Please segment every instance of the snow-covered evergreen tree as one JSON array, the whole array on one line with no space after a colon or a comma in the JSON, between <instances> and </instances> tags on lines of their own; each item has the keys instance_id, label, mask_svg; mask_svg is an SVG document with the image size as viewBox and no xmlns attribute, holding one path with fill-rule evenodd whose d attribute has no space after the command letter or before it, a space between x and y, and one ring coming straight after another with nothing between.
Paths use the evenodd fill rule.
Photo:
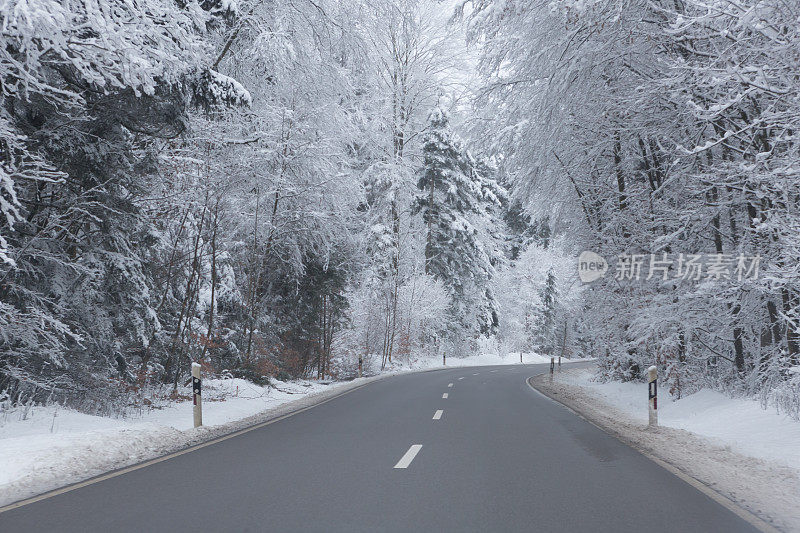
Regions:
<instances>
[{"instance_id":1,"label":"snow-covered evergreen tree","mask_svg":"<svg viewBox=\"0 0 800 533\"><path fill-rule=\"evenodd\" d=\"M493 272L489 252L481 237L482 227L488 221L484 203L497 201L492 189L499 187L490 177L480 175L450 126L447 114L440 106L429 115L429 126L423 140L423 164L417 186L420 191L415 201L414 210L421 214L427 230L425 252L425 271L444 282L451 295L451 312L457 325L487 336L494 334L499 323L493 296L486 286Z\"/></svg>"},{"instance_id":2,"label":"snow-covered evergreen tree","mask_svg":"<svg viewBox=\"0 0 800 533\"><path fill-rule=\"evenodd\" d=\"M556 277L551 267L548 271L545 282L539 293L541 306L534 311L534 318L532 322L532 348L537 352L549 355L555 353L556 339L556 324L557 310L559 297Z\"/></svg>"}]
</instances>

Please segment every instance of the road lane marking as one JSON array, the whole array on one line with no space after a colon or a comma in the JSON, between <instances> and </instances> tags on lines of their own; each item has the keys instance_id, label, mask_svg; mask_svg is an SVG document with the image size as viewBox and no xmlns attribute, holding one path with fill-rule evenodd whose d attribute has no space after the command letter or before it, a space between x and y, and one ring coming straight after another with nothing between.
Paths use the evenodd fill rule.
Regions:
<instances>
[{"instance_id":1,"label":"road lane marking","mask_svg":"<svg viewBox=\"0 0 800 533\"><path fill-rule=\"evenodd\" d=\"M393 468L398 469L404 469L408 467L419 452L423 445L417 444L413 444L409 449Z\"/></svg>"},{"instance_id":2,"label":"road lane marking","mask_svg":"<svg viewBox=\"0 0 800 533\"><path fill-rule=\"evenodd\" d=\"M453 383L449 383L448 385L448 389L449 388L453 387Z\"/></svg>"},{"instance_id":3,"label":"road lane marking","mask_svg":"<svg viewBox=\"0 0 800 533\"><path fill-rule=\"evenodd\" d=\"M444 393L442 396L443 399L447 399L448 397L448 393Z\"/></svg>"},{"instance_id":4,"label":"road lane marking","mask_svg":"<svg viewBox=\"0 0 800 533\"><path fill-rule=\"evenodd\" d=\"M432 420L437 420L441 419L443 412L443 410L437 410L433 416Z\"/></svg>"},{"instance_id":5,"label":"road lane marking","mask_svg":"<svg viewBox=\"0 0 800 533\"><path fill-rule=\"evenodd\" d=\"M473 373L473 376L475 376L479 375L479 373Z\"/></svg>"},{"instance_id":6,"label":"road lane marking","mask_svg":"<svg viewBox=\"0 0 800 533\"><path fill-rule=\"evenodd\" d=\"M491 370L490 373L494 373L498 371L496 370Z\"/></svg>"},{"instance_id":7,"label":"road lane marking","mask_svg":"<svg viewBox=\"0 0 800 533\"><path fill-rule=\"evenodd\" d=\"M460 377L457 379L462 380L464 379L464 377Z\"/></svg>"}]
</instances>

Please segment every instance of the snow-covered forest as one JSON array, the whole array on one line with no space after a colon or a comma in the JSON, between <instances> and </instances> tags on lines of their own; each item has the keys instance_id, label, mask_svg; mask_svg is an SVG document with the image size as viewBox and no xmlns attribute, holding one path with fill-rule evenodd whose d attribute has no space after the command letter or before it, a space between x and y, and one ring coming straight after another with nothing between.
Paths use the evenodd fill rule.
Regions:
<instances>
[{"instance_id":1,"label":"snow-covered forest","mask_svg":"<svg viewBox=\"0 0 800 533\"><path fill-rule=\"evenodd\" d=\"M552 2L475 2L468 18L470 39L482 46L480 69L486 78L476 106L488 120L482 121L481 136L505 156L505 167L532 207L551 214L578 249L593 250L606 258L639 255L650 268L665 254L674 259L673 268L648 279L609 275L584 289L576 314L584 346L599 358L602 373L613 379L637 379L650 364L658 363L675 397L706 385L757 395L798 417L800 409L800 180L798 132L800 125L800 4L780 0L568 1ZM679 259L704 253L726 267L688 276ZM736 272L738 257L761 259L748 277Z\"/></svg>"},{"instance_id":2,"label":"snow-covered forest","mask_svg":"<svg viewBox=\"0 0 800 533\"><path fill-rule=\"evenodd\" d=\"M483 0L448 2L431 0L8 0L0 3L3 45L0 55L0 402L58 401L88 411L104 411L154 387L178 390L197 361L212 375L229 374L263 384L271 378L345 378L386 369L399 361L467 356L481 352L597 357L603 378L636 381L650 364L658 364L676 398L705 386L755 397L798 418L800 395L800 6L781 0ZM577 257L586 249L618 262L606 276L590 284L578 280ZM619 276L625 258L651 266L668 255L681 259L655 276ZM717 269L686 276L684 256L716 257Z\"/></svg>"}]
</instances>

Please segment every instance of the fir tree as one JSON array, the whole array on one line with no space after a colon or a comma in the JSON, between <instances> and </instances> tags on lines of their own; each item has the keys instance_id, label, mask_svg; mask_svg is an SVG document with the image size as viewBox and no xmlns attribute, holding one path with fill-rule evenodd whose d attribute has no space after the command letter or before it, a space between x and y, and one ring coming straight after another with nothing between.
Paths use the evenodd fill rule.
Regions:
<instances>
[{"instance_id":1,"label":"fir tree","mask_svg":"<svg viewBox=\"0 0 800 533\"><path fill-rule=\"evenodd\" d=\"M521 203L517 200L508 204L503 211L503 219L508 229L506 240L508 258L512 261L516 261L527 246L533 243L547 249L551 240L551 233L549 215L535 220L525 212Z\"/></svg>"},{"instance_id":2,"label":"fir tree","mask_svg":"<svg viewBox=\"0 0 800 533\"><path fill-rule=\"evenodd\" d=\"M541 308L537 311L533 329L533 340L534 348L537 352L545 354L553 354L555 349L556 339L556 333L555 329L557 308L558 304L558 290L555 276L552 267L548 272L545 283L540 292L541 304Z\"/></svg>"},{"instance_id":3,"label":"fir tree","mask_svg":"<svg viewBox=\"0 0 800 533\"><path fill-rule=\"evenodd\" d=\"M496 198L488 179L478 172L472 159L464 153L459 141L450 128L447 115L440 107L430 114L428 130L423 140L423 167L417 184L420 192L414 204L414 211L421 214L427 229L427 240L425 250L425 269L427 273L444 282L451 296L451 312L459 325L488 336L496 332L498 322L496 306L490 291L486 287L492 269L489 256L481 239L480 226L488 221L483 198Z\"/></svg>"}]
</instances>

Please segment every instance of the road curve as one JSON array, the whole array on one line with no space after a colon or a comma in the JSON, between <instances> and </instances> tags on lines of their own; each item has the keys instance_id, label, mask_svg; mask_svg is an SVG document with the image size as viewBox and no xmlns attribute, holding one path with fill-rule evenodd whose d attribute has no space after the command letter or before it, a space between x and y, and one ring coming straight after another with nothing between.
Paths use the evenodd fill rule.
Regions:
<instances>
[{"instance_id":1,"label":"road curve","mask_svg":"<svg viewBox=\"0 0 800 533\"><path fill-rule=\"evenodd\" d=\"M23 531L89 532L308 531L429 531L664 532L757 531L753 526L647 458L528 387L527 377L547 370L543 365L459 368L398 376L372 383L333 400L261 428L142 468L1 513L0 532Z\"/></svg>"}]
</instances>

